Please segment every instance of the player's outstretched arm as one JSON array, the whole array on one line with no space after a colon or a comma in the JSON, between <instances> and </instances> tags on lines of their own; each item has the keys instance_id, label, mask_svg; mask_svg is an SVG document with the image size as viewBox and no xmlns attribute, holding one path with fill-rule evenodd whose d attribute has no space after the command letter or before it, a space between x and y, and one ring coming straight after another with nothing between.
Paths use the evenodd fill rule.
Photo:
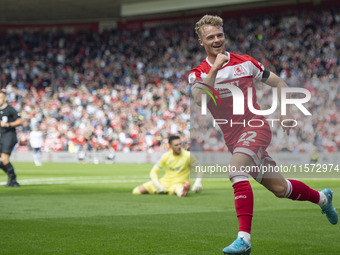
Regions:
<instances>
[{"instance_id":1,"label":"player's outstretched arm","mask_svg":"<svg viewBox=\"0 0 340 255\"><path fill-rule=\"evenodd\" d=\"M281 99L281 89L289 86L282 80L282 79L272 72L270 72L269 76L266 81L263 82L267 84L267 85L277 88L278 98ZM280 118L281 122L283 119L293 119L293 116L288 106L286 113L286 115L281 115L280 113ZM288 136L292 125L294 124L293 121L290 123L288 123L288 121L286 126L282 126L284 132L286 132ZM280 104L280 99L279 102Z\"/></svg>"}]
</instances>

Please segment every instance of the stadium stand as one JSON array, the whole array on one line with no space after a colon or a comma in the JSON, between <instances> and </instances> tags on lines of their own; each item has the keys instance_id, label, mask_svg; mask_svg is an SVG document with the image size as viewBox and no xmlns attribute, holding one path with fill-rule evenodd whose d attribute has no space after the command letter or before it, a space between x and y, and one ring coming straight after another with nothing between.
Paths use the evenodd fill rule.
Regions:
<instances>
[{"instance_id":1,"label":"stadium stand","mask_svg":"<svg viewBox=\"0 0 340 255\"><path fill-rule=\"evenodd\" d=\"M187 21L182 24L163 25L131 31L115 29L98 33L82 31L70 34L59 31L41 31L17 33L2 33L0 41L0 85L7 88L10 103L20 112L26 121L24 126L18 130L19 142L18 150L27 150L29 133L38 122L45 135L44 151L78 151L84 148L89 151L105 150L112 148L116 151L165 151L167 142L166 137L171 133L181 133L189 137L190 105L187 77L189 70L204 58L204 53L197 43L192 22ZM283 151L304 152L315 146L321 152L336 152L340 150L340 92L339 80L340 66L340 10L332 8L320 11L310 10L261 15L261 17L226 18L224 27L227 32L227 49L235 53L252 55L256 59L263 63L266 68L279 74L291 86L297 86L309 89L313 95L308 107L313 114L313 118L301 118L296 111L296 119L301 123L289 138L285 138L278 127L273 127L272 151ZM269 88L258 95L261 105L267 108L270 104Z\"/></svg>"}]
</instances>

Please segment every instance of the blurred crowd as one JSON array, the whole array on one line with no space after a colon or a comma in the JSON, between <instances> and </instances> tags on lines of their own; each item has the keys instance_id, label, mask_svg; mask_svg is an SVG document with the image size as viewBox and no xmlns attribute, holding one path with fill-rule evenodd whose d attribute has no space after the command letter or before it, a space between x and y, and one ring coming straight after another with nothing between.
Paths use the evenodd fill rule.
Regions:
<instances>
[{"instance_id":1,"label":"blurred crowd","mask_svg":"<svg viewBox=\"0 0 340 255\"><path fill-rule=\"evenodd\" d=\"M67 34L60 31L48 32L27 32L12 34L0 34L0 85L6 87L10 104L20 112L26 124L18 129L18 150L27 150L29 146L29 133L36 126L45 133L44 151L68 151L72 152L105 150L124 151L164 151L167 147L167 137L171 134L182 134L185 143L190 146L190 89L187 84L187 76L190 70L201 62L205 57L205 53L198 43L193 20L185 20L181 24L163 25L130 31L114 29L97 34L82 31L74 34ZM307 104L312 117L301 116L298 111L293 112L299 124L289 137L284 136L278 125L273 127L273 135L271 151L288 151L299 152L314 149L325 152L340 151L340 87L339 83L340 61L340 10L306 11L263 15L259 17L240 17L236 19L225 18L224 28L226 35L227 50L234 53L251 55L263 64L267 69L276 73L291 86L305 87L312 92L312 100ZM260 105L267 109L271 106L270 87L261 87L257 93ZM207 145L206 150L212 150L212 146Z\"/></svg>"}]
</instances>

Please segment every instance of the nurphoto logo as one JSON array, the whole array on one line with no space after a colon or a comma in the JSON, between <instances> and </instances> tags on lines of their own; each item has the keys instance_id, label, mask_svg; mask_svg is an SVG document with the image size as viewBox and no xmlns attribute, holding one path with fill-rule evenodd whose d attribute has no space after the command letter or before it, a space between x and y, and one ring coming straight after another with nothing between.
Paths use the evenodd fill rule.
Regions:
<instances>
[{"instance_id":1,"label":"nurphoto logo","mask_svg":"<svg viewBox=\"0 0 340 255\"><path fill-rule=\"evenodd\" d=\"M285 87L281 89L281 115L286 115L287 111L287 105L294 105L306 116L313 115L302 105L307 102L311 99L311 95L310 91L304 88L295 88ZM233 97L233 115L244 115L244 95L241 89L238 87L229 83L221 82L217 83L217 87L223 89L227 89L231 92L227 95ZM253 88L249 86L247 90L248 94L247 103L249 109L253 114L260 115L269 115L275 112L277 108L278 104L278 97L277 88L273 88L273 100L271 108L266 110L259 110L254 108L253 103ZM202 94L201 99L201 114L206 116L207 102L207 98L206 94ZM222 105L221 99L217 91L211 86L202 82L198 82L198 83L207 87L212 90ZM289 98L286 96L290 93L300 93L306 96L303 98ZM217 103L211 92L206 89L198 87L200 89L204 91L211 97L217 107Z\"/></svg>"}]
</instances>

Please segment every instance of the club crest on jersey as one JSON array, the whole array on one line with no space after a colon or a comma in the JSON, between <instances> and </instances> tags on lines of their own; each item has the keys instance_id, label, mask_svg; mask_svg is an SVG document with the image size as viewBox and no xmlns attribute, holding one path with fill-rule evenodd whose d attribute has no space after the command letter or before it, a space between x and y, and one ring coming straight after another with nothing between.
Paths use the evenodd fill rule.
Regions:
<instances>
[{"instance_id":1,"label":"club crest on jersey","mask_svg":"<svg viewBox=\"0 0 340 255\"><path fill-rule=\"evenodd\" d=\"M241 65L237 65L235 66L234 67L234 76L240 76L245 74L245 71L244 71L242 66Z\"/></svg>"}]
</instances>

